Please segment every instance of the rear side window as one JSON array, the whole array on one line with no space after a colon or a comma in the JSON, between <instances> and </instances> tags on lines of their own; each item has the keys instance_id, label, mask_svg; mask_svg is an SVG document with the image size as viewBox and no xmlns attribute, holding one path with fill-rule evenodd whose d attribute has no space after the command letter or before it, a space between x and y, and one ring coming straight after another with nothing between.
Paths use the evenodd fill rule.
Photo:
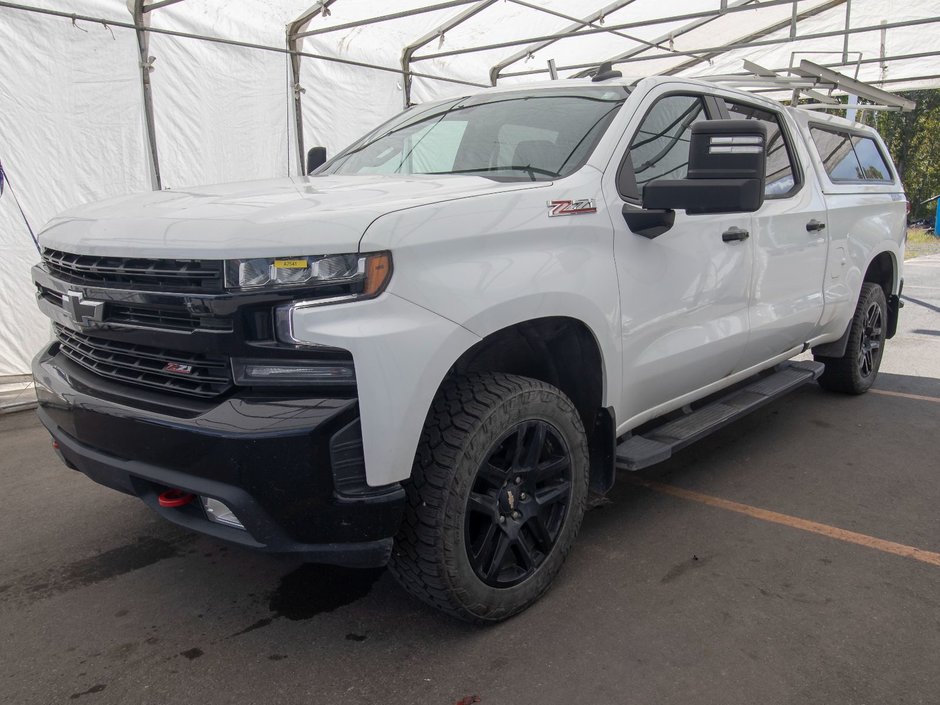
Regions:
<instances>
[{"instance_id":1,"label":"rear side window","mask_svg":"<svg viewBox=\"0 0 940 705\"><path fill-rule=\"evenodd\" d=\"M872 138L835 130L811 127L811 134L817 150L829 177L834 183L863 183L867 182L884 183L892 183L892 174L877 144Z\"/></svg>"},{"instance_id":2,"label":"rear side window","mask_svg":"<svg viewBox=\"0 0 940 705\"><path fill-rule=\"evenodd\" d=\"M687 177L690 147L691 126L694 122L707 119L701 97L688 95L672 95L660 99L649 111L631 142L629 152L640 194L646 182L658 179L682 179Z\"/></svg>"},{"instance_id":3,"label":"rear side window","mask_svg":"<svg viewBox=\"0 0 940 705\"><path fill-rule=\"evenodd\" d=\"M726 101L726 107L730 114L731 119L751 119L760 121L766 125L768 133L767 151L765 173L766 178L765 195L769 197L786 195L794 189L796 182L792 151L781 128L778 116L770 111L737 103Z\"/></svg>"}]
</instances>

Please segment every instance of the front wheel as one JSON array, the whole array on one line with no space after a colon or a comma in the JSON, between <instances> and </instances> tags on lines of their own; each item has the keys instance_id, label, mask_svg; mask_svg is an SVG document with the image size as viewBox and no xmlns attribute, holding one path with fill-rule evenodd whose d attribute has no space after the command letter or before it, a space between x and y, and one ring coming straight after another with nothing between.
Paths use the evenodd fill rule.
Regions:
<instances>
[{"instance_id":1,"label":"front wheel","mask_svg":"<svg viewBox=\"0 0 940 705\"><path fill-rule=\"evenodd\" d=\"M865 282L863 285L851 326L845 354L839 358L829 358L817 357L815 359L825 364L825 370L818 381L823 388L834 391L852 394L860 394L866 392L873 384L878 372L883 354L886 333L887 307L884 291L878 284Z\"/></svg>"},{"instance_id":2,"label":"front wheel","mask_svg":"<svg viewBox=\"0 0 940 705\"><path fill-rule=\"evenodd\" d=\"M545 593L564 561L582 522L588 490L588 453L586 436L579 414L567 396L551 385L532 379L507 374L487 373L457 377L445 383L435 400L423 432L411 479L405 486L409 503L388 567L407 591L433 606L459 618L478 623L501 621L523 610Z\"/></svg>"}]
</instances>

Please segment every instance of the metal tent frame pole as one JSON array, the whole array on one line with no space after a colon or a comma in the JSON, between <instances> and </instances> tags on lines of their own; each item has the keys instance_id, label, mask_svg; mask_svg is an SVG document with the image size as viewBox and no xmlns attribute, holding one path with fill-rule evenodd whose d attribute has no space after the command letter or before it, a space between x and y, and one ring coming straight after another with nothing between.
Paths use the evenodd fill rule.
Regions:
<instances>
[{"instance_id":1,"label":"metal tent frame pole","mask_svg":"<svg viewBox=\"0 0 940 705\"><path fill-rule=\"evenodd\" d=\"M298 159L297 164L297 173L303 176L306 172L306 161L304 139L304 131L302 109L302 96L305 91L300 83L301 56L299 52L300 30L314 18L321 15L324 11L329 12L329 7L337 0L321 0L287 25L286 34L286 42L289 53L290 73L291 77L290 87L294 117L296 147Z\"/></svg>"},{"instance_id":2,"label":"metal tent frame pole","mask_svg":"<svg viewBox=\"0 0 940 705\"><path fill-rule=\"evenodd\" d=\"M788 19L773 23L737 39L729 44L748 42L759 39L789 26L790 30L790 42L799 38L796 32L797 25L800 21L817 15L847 3L847 0L831 0L798 13L796 12ZM682 63L666 71L664 75L673 75L720 56L723 51L715 51ZM798 7L794 1L794 10Z\"/></svg>"},{"instance_id":3,"label":"metal tent frame pole","mask_svg":"<svg viewBox=\"0 0 940 705\"><path fill-rule=\"evenodd\" d=\"M593 27L595 22L601 20L606 16L631 4L637 0L620 0L609 4L580 20L574 22L558 32L555 38L545 40L532 44L501 61L490 68L489 73L491 85L496 86L502 70L515 63L532 55L536 52L556 42L565 37L570 36L578 30L587 26Z\"/></svg>"},{"instance_id":4,"label":"metal tent frame pole","mask_svg":"<svg viewBox=\"0 0 940 705\"><path fill-rule=\"evenodd\" d=\"M410 44L404 47L401 58L403 98L404 107L408 108L411 104L411 92L413 76L410 70L411 59L414 53L438 37L442 39L445 33L451 30L495 3L498 0L477 0L475 3L451 19L446 21Z\"/></svg>"},{"instance_id":5,"label":"metal tent frame pole","mask_svg":"<svg viewBox=\"0 0 940 705\"><path fill-rule=\"evenodd\" d=\"M764 0L758 4L751 4L757 0L739 0L740 4L730 5L724 10L708 10L617 24L606 27L591 27L565 33L555 33L525 38L415 56L411 59L415 62L451 56L519 46L542 41L563 39L569 36L585 36L602 33L608 33L640 27L652 26L699 18L714 18L738 12L749 12L784 5L790 5L794 0Z\"/></svg>"},{"instance_id":6,"label":"metal tent frame pole","mask_svg":"<svg viewBox=\"0 0 940 705\"><path fill-rule=\"evenodd\" d=\"M147 6L144 0L134 0L130 10L133 18L138 49L138 60L142 94L145 133L146 137L145 150L147 157L152 191L162 190L162 183L156 137L151 79L150 75L153 70L153 59L150 55L149 46L150 35L145 29L149 24L148 13L154 9L180 0L168 0Z\"/></svg>"},{"instance_id":7,"label":"metal tent frame pole","mask_svg":"<svg viewBox=\"0 0 940 705\"><path fill-rule=\"evenodd\" d=\"M672 55L696 55L723 50L728 51L738 49L771 46L790 42L774 39L768 39L705 47L689 50L675 51L670 54L663 54L651 56L635 56L619 61L620 64L664 59ZM890 29L940 23L940 16L931 17L900 21L891 23L851 28L848 33L853 34L879 31L883 28ZM844 35L845 30L841 29L796 36L796 41L830 38ZM558 71L591 68L598 66L596 62L559 66ZM506 73L505 77L541 74L546 72L546 69L532 69L534 70Z\"/></svg>"},{"instance_id":8,"label":"metal tent frame pole","mask_svg":"<svg viewBox=\"0 0 940 705\"><path fill-rule=\"evenodd\" d=\"M750 5L755 0L738 0L729 6L726 0L722 0L722 11L716 15L695 20L677 29L659 36L653 42L666 42L688 33L725 16L728 9ZM611 57L607 59L612 65L618 63L647 51L650 47L637 47L630 50ZM590 73L593 69L589 69L574 75L578 78Z\"/></svg>"}]
</instances>

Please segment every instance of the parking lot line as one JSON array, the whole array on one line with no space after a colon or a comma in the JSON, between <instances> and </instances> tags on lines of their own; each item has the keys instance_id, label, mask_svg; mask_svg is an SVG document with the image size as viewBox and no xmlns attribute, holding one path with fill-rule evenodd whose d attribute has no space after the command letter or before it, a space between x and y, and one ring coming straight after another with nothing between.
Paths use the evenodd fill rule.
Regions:
<instances>
[{"instance_id":1,"label":"parking lot line","mask_svg":"<svg viewBox=\"0 0 940 705\"><path fill-rule=\"evenodd\" d=\"M675 486L629 476L628 481L661 493L742 514L765 521L783 525L904 557L909 558L940 567L940 554L824 524L704 494Z\"/></svg>"},{"instance_id":2,"label":"parking lot line","mask_svg":"<svg viewBox=\"0 0 940 705\"><path fill-rule=\"evenodd\" d=\"M940 403L940 397L927 396L876 389L870 389L869 392L876 394L912 399L915 400L932 402L936 403Z\"/></svg>"}]
</instances>

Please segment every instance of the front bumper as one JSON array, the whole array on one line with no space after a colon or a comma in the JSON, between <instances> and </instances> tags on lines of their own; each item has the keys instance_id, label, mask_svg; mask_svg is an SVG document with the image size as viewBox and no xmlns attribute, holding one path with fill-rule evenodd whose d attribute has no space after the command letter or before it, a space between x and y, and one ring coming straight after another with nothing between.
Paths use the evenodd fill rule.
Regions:
<instances>
[{"instance_id":1,"label":"front bumper","mask_svg":"<svg viewBox=\"0 0 940 705\"><path fill-rule=\"evenodd\" d=\"M296 554L310 561L352 566L374 566L386 563L403 513L404 493L398 483L377 488L366 485L358 421L358 402L354 399L276 397L237 393L204 410L175 416L146 404L130 407L108 394L108 384L56 353L56 344L36 356L32 366L39 399L39 417L56 441L64 462L101 484L138 497L168 520L188 528L254 549ZM244 526L242 530L209 521L198 501L179 508L161 508L156 497L166 489L179 489L226 503Z\"/></svg>"}]
</instances>

